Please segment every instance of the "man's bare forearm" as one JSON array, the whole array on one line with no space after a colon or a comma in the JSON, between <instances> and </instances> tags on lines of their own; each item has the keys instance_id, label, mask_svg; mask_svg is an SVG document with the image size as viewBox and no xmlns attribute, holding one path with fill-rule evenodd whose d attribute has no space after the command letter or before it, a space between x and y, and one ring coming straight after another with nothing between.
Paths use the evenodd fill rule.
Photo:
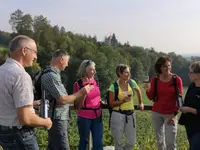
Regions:
<instances>
[{"instance_id":1,"label":"man's bare forearm","mask_svg":"<svg viewBox=\"0 0 200 150\"><path fill-rule=\"evenodd\" d=\"M63 96L61 96L57 101L58 105L62 105L69 104L73 103L75 100L83 96L80 92L77 92L71 95Z\"/></svg>"}]
</instances>

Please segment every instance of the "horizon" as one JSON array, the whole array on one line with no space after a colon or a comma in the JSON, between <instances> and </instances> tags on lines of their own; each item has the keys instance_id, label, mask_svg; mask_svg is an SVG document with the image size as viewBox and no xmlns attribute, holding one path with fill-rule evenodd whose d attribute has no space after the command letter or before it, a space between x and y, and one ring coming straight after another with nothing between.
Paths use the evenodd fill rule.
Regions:
<instances>
[{"instance_id":1,"label":"horizon","mask_svg":"<svg viewBox=\"0 0 200 150\"><path fill-rule=\"evenodd\" d=\"M112 33L115 33L117 40L121 43L129 42L131 46L141 46L145 48L149 48L153 47L157 52L162 52L166 53L173 52L180 55L195 55L199 54L200 46L199 38L200 40L200 1L193 0L192 3L186 0L181 0L175 1L171 0L162 2L158 0L146 1L148 0L132 1L126 1L126 3L118 0L111 0L109 1L103 0L99 2L90 0L86 2L76 0L70 1L61 0L57 2L50 0L48 1L48 5L43 1L36 0L33 2L22 0L20 2L14 2L10 0L3 0L0 7L1 19L1 25L0 30L8 32L12 32L11 27L8 22L11 13L18 9L22 10L25 14L29 13L33 16L40 15L47 17L51 24L65 27L66 31L70 31L74 33L90 35L91 36L96 36L98 41L102 41L105 37Z\"/></svg>"}]
</instances>

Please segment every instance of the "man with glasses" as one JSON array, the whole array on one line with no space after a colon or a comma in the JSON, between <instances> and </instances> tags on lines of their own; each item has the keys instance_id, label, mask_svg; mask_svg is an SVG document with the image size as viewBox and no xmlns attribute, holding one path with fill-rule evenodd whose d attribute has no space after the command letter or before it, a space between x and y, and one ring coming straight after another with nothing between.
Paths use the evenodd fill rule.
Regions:
<instances>
[{"instance_id":1,"label":"man with glasses","mask_svg":"<svg viewBox=\"0 0 200 150\"><path fill-rule=\"evenodd\" d=\"M68 53L64 50L57 49L54 53L51 60L50 65L43 71L48 73L43 74L41 78L41 86L43 91L44 89L48 97L46 98L50 100L50 107L49 116L51 116L53 123L52 127L48 132L48 150L70 150L69 146L67 129L67 125L69 118L69 104L73 102L77 99L83 96L89 92L92 88L90 85L88 85L84 87L79 91L72 95L68 95L66 90L61 80L60 72L64 70L68 65L69 59L70 57Z\"/></svg>"},{"instance_id":2,"label":"man with glasses","mask_svg":"<svg viewBox=\"0 0 200 150\"><path fill-rule=\"evenodd\" d=\"M33 89L31 77L29 75L25 70L24 67L32 66L34 60L37 59L37 49L35 41L27 36L20 35L13 38L9 44L9 48L10 56L2 66L0 66L0 144L4 149L15 150L39 150L39 149L34 132L33 127L37 126L44 127L50 129L52 125L52 122L50 118L45 118L47 119L42 118L35 114L33 106L33 98L34 100L33 93Z\"/></svg>"}]
</instances>

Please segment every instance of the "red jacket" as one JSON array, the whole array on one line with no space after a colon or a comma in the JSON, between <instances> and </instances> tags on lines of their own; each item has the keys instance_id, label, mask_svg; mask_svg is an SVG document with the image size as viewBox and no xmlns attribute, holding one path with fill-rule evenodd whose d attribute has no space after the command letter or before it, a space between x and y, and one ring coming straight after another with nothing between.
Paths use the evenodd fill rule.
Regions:
<instances>
[{"instance_id":1,"label":"red jacket","mask_svg":"<svg viewBox=\"0 0 200 150\"><path fill-rule=\"evenodd\" d=\"M176 95L174 86L172 85L173 83L173 76L172 79L168 82L164 82L159 79L159 75L158 77L157 88L157 99L154 101L152 111L164 114L171 114L178 111L178 109L176 101ZM151 80L150 87L149 91L146 93L148 98L151 100L152 100L154 95L155 78L154 76ZM177 84L177 89L178 87L182 96L183 94L183 90L182 81L180 77L178 75L176 78Z\"/></svg>"}]
</instances>

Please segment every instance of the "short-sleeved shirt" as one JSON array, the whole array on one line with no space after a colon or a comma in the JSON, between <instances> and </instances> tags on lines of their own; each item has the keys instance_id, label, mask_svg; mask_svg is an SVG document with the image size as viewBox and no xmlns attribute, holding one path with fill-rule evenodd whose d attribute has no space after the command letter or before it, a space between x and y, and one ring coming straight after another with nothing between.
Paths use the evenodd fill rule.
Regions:
<instances>
[{"instance_id":1,"label":"short-sleeved shirt","mask_svg":"<svg viewBox=\"0 0 200 150\"><path fill-rule=\"evenodd\" d=\"M53 71L44 74L41 78L41 86L42 90L45 90L47 98L51 102L56 101L59 97L63 96L67 96L68 94L61 80L60 70L54 67L50 66L49 66L45 68L47 69L45 70L51 70ZM69 118L69 104L67 104L60 106L56 106L54 111L54 115L53 117L55 119L64 120L68 120ZM49 113L49 117L51 117L52 118L52 111L53 107L50 107Z\"/></svg>"},{"instance_id":2,"label":"short-sleeved shirt","mask_svg":"<svg viewBox=\"0 0 200 150\"><path fill-rule=\"evenodd\" d=\"M91 108L95 109L96 108L100 108L96 110L96 114L94 110L90 110L80 109L78 111L78 116L86 118L93 119L101 116L100 100L101 100L100 94L100 90L98 85L97 84L96 80L93 78L92 80L91 78L90 84L91 84L95 87L86 95L85 100L85 106L83 103L82 106L84 108ZM75 94L79 89L80 91L79 86L77 82L75 82L74 85L74 90L73 90ZM84 82L83 80L83 84L84 86Z\"/></svg>"},{"instance_id":3,"label":"short-sleeved shirt","mask_svg":"<svg viewBox=\"0 0 200 150\"><path fill-rule=\"evenodd\" d=\"M157 88L157 98L154 102L153 104L152 111L157 112L163 114L171 114L178 111L177 102L176 93L175 89L173 85L173 76L170 81L166 82L161 81L159 76L158 75ZM151 79L150 88L146 94L149 99L152 100L154 96L155 84L155 77L154 77ZM182 79L178 76L176 76L176 81L177 87L180 91L181 96L183 93L183 88Z\"/></svg>"},{"instance_id":4,"label":"short-sleeved shirt","mask_svg":"<svg viewBox=\"0 0 200 150\"><path fill-rule=\"evenodd\" d=\"M134 105L135 93L132 89L130 85L128 83L128 91L124 91L120 88L119 83L117 80L119 92L118 93L118 99L121 100L125 98L123 97L125 97L129 94L133 95L131 96L131 100L128 102L124 103L119 106L113 108L113 110L120 110L118 109L125 110L132 110L134 109ZM137 83L132 79L131 78L131 82L133 83L133 89L137 89L138 87ZM113 92L114 94L114 84L112 84L109 89L109 91Z\"/></svg>"},{"instance_id":5,"label":"short-sleeved shirt","mask_svg":"<svg viewBox=\"0 0 200 150\"><path fill-rule=\"evenodd\" d=\"M22 126L17 118L17 108L19 108L28 105L33 105L33 98L34 100L33 93L33 88L32 81L30 75L26 72L24 68L20 63L15 60L11 58L8 58L5 63L1 66L0 67L0 125L9 126ZM33 108L32 106L30 110L34 113L35 113Z\"/></svg>"}]
</instances>

